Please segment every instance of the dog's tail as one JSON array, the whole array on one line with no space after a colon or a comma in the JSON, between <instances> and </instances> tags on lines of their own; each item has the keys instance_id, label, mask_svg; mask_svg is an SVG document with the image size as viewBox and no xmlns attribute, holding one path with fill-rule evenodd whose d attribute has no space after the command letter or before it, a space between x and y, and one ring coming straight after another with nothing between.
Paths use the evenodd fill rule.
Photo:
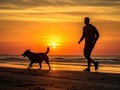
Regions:
<instances>
[{"instance_id":1,"label":"dog's tail","mask_svg":"<svg viewBox=\"0 0 120 90\"><path fill-rule=\"evenodd\" d=\"M48 54L50 50L48 46L47 48L47 52L46 50L45 54Z\"/></svg>"}]
</instances>

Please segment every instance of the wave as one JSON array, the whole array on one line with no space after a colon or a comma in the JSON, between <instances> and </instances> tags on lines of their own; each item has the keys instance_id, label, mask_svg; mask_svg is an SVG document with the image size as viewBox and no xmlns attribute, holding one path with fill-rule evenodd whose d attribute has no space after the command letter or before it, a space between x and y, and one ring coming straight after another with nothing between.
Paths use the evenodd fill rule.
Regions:
<instances>
[{"instance_id":1,"label":"wave","mask_svg":"<svg viewBox=\"0 0 120 90\"><path fill-rule=\"evenodd\" d=\"M62 62L60 63L64 62L67 63L72 63L70 64L75 63L83 63L87 61L84 57L78 56L72 56L74 55L70 56L62 56L56 55L58 56L49 56L50 60L50 62ZM4 56L0 55L0 62L6 62L4 61L9 62L13 62L11 61L18 62L24 62L29 61L27 57L18 56L12 55L14 56L10 55L2 55ZM116 64L120 64L120 57L107 57L103 56L105 57L94 57L92 58L96 61L99 61L101 63L106 63L104 64L109 63L112 64L110 63Z\"/></svg>"}]
</instances>

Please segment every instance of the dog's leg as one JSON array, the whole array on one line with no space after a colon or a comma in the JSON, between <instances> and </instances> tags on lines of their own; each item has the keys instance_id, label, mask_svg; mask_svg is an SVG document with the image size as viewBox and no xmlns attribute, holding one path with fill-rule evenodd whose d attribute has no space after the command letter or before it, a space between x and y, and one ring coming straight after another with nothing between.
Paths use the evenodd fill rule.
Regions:
<instances>
[{"instance_id":1,"label":"dog's leg","mask_svg":"<svg viewBox=\"0 0 120 90\"><path fill-rule=\"evenodd\" d=\"M47 59L45 61L48 65L50 71L51 69L49 62L49 59Z\"/></svg>"},{"instance_id":2,"label":"dog's leg","mask_svg":"<svg viewBox=\"0 0 120 90\"><path fill-rule=\"evenodd\" d=\"M30 62L29 67L26 69L30 69L32 66L33 62Z\"/></svg>"},{"instance_id":3,"label":"dog's leg","mask_svg":"<svg viewBox=\"0 0 120 90\"><path fill-rule=\"evenodd\" d=\"M40 67L39 70L41 70L42 66L40 61L39 64Z\"/></svg>"}]
</instances>

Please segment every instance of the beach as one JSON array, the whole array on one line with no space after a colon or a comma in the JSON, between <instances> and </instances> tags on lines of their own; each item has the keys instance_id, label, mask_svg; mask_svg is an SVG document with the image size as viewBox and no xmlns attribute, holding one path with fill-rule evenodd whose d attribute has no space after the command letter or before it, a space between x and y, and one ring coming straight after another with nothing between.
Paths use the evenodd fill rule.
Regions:
<instances>
[{"instance_id":1,"label":"beach","mask_svg":"<svg viewBox=\"0 0 120 90\"><path fill-rule=\"evenodd\" d=\"M52 57L51 59L50 57L52 70L48 70L47 64L43 63L43 67L42 70L38 70L39 66L38 65L34 65L33 69L28 70L26 69L29 63L29 61L26 57L27 61L23 60L25 58L19 57L18 59L18 56L1 56L0 59L0 90L89 90L119 90L120 88L120 72L119 61L116 61L120 59L119 58L117 59L114 58L114 64L112 60L112 65L111 62L103 64L101 59L101 64L99 70L97 71L94 70L93 66L91 67L92 71L90 72L86 72L82 71L86 66L84 60L79 64L81 65L76 65L77 62L73 62L74 59L77 61L77 58L75 57L69 58L72 62L67 63L68 61L67 60L68 58L57 58L58 63L53 60L54 58L56 61L56 57ZM109 70L110 68L114 68L110 70ZM113 58L110 59L113 60ZM65 61L66 61L67 61L66 64ZM103 69L103 73L102 71Z\"/></svg>"},{"instance_id":2,"label":"beach","mask_svg":"<svg viewBox=\"0 0 120 90\"><path fill-rule=\"evenodd\" d=\"M119 90L120 88L120 74L104 73L90 72L92 73L87 72L77 71L69 71L51 70L38 70L32 69L34 70L29 70L14 68L9 68L1 67L0 70L0 90L89 90Z\"/></svg>"}]
</instances>

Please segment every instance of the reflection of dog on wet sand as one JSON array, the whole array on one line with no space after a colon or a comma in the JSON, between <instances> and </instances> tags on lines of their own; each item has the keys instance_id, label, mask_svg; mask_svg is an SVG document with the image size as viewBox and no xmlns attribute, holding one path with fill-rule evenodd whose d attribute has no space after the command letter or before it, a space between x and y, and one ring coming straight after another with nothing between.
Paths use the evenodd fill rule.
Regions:
<instances>
[{"instance_id":1,"label":"reflection of dog on wet sand","mask_svg":"<svg viewBox=\"0 0 120 90\"><path fill-rule=\"evenodd\" d=\"M29 70L31 66L32 68L32 64L35 63L39 63L40 66L39 70L40 69L42 68L41 64L43 60L48 64L49 70L51 69L49 62L49 59L47 55L49 52L49 47L47 47L47 51L44 53L38 53L30 52L30 50L27 50L21 55L25 57L27 56L31 62L30 63L28 68Z\"/></svg>"}]
</instances>

